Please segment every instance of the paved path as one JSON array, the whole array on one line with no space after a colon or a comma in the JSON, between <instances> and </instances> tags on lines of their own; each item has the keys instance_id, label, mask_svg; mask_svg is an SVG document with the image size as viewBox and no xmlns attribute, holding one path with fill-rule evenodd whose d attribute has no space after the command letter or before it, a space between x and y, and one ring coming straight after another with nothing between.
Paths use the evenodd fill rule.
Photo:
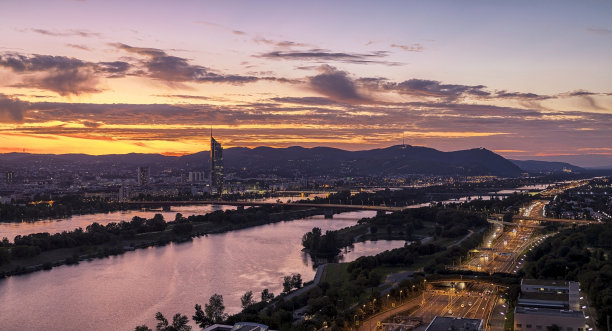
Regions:
<instances>
[{"instance_id":1,"label":"paved path","mask_svg":"<svg viewBox=\"0 0 612 331\"><path fill-rule=\"evenodd\" d=\"M321 264L323 265L319 265L316 272L315 277L312 283L290 293L284 297L284 300L287 301L291 300L292 298L300 295L309 291L315 287L316 286L317 286L321 279L322 275L323 272L327 264Z\"/></svg>"}]
</instances>

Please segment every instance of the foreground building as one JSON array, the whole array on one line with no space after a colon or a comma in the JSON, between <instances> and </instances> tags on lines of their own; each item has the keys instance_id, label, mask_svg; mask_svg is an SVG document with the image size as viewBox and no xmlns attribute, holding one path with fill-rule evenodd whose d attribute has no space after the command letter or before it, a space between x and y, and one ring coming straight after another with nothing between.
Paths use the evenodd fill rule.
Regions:
<instances>
[{"instance_id":1,"label":"foreground building","mask_svg":"<svg viewBox=\"0 0 612 331\"><path fill-rule=\"evenodd\" d=\"M446 316L436 316L428 326L425 331L483 331L483 319L459 318Z\"/></svg>"},{"instance_id":2,"label":"foreground building","mask_svg":"<svg viewBox=\"0 0 612 331\"><path fill-rule=\"evenodd\" d=\"M518 299L518 303L514 313L514 329L518 331L545 330L549 327L555 325L564 331L583 331L587 329L585 313L580 309L579 298L579 283L567 281L524 279L521 282L521 293Z\"/></svg>"}]
</instances>

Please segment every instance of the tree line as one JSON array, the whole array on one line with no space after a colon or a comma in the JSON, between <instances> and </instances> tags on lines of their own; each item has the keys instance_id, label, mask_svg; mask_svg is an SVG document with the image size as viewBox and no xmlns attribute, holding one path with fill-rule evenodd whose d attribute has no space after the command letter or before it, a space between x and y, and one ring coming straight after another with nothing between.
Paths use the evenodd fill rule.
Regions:
<instances>
[{"instance_id":1,"label":"tree line","mask_svg":"<svg viewBox=\"0 0 612 331\"><path fill-rule=\"evenodd\" d=\"M209 223L211 231L224 231L249 226L264 224L274 221L294 218L299 211L294 211L283 213L285 207L273 206L263 206L237 210L216 211L208 214L185 217L178 212L174 221L166 222L160 213L149 219L136 216L130 221L113 222L103 225L96 222L89 225L84 229L78 228L72 231L64 231L60 233L51 234L47 232L16 236L11 244L7 237L0 240L0 265L7 263L12 260L32 257L44 252L56 249L82 247L100 245L120 245L123 241L137 239L139 234L150 233L165 233L167 229L172 229L169 233L172 237L183 238L192 235L194 223Z\"/></svg>"}]
</instances>

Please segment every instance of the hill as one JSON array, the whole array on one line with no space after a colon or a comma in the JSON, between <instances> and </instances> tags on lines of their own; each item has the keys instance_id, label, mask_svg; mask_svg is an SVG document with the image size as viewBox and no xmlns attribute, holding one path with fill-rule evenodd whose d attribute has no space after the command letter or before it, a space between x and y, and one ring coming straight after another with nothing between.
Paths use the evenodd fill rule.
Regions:
<instances>
[{"instance_id":1,"label":"hill","mask_svg":"<svg viewBox=\"0 0 612 331\"><path fill-rule=\"evenodd\" d=\"M521 168L497 154L482 148L448 152L440 151L430 148L405 145L378 149L355 151L349 151L326 147L305 148L296 146L285 148L260 147L254 148L229 148L224 151L225 171L241 177L253 177L264 174L290 178L320 176L401 176L415 174L448 175L490 175L509 177L520 175ZM65 154L61 155L17 153L0 154L1 168L9 168L22 167L54 170L84 168L95 170L103 169L108 172L118 172L131 170L138 166L150 166L154 172L166 169L173 169L181 171L208 171L210 159L208 150L197 153L178 157L158 154L118 154L97 156L82 154Z\"/></svg>"},{"instance_id":2,"label":"hill","mask_svg":"<svg viewBox=\"0 0 612 331\"><path fill-rule=\"evenodd\" d=\"M538 160L509 160L512 162L524 171L531 173L549 173L564 172L564 170L571 170L571 172L584 172L585 169L568 163L562 162L536 161Z\"/></svg>"}]
</instances>

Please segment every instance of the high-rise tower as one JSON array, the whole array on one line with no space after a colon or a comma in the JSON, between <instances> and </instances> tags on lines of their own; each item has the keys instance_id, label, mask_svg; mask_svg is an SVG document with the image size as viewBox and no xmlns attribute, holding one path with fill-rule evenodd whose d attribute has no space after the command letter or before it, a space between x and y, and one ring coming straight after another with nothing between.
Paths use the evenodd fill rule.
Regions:
<instances>
[{"instance_id":1,"label":"high-rise tower","mask_svg":"<svg viewBox=\"0 0 612 331\"><path fill-rule=\"evenodd\" d=\"M138 167L137 170L137 182L139 186L145 186L149 184L150 172L150 168L148 167Z\"/></svg>"},{"instance_id":2,"label":"high-rise tower","mask_svg":"<svg viewBox=\"0 0 612 331\"><path fill-rule=\"evenodd\" d=\"M213 138L212 133L212 127L211 130L211 137L210 160L211 164L210 171L210 182L211 192L221 194L223 190L223 183L224 179L223 172L223 150L221 145Z\"/></svg>"}]
</instances>

